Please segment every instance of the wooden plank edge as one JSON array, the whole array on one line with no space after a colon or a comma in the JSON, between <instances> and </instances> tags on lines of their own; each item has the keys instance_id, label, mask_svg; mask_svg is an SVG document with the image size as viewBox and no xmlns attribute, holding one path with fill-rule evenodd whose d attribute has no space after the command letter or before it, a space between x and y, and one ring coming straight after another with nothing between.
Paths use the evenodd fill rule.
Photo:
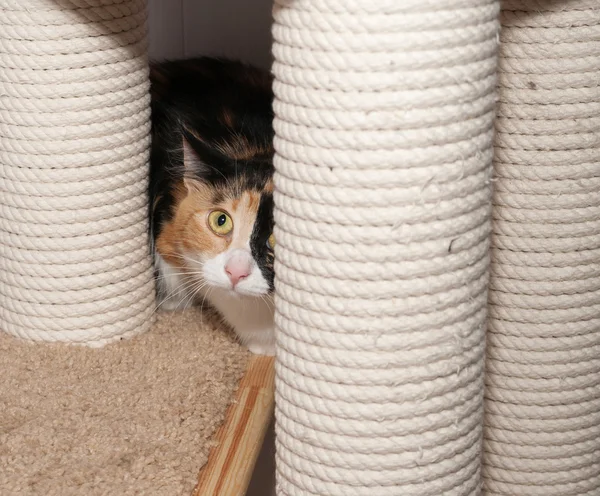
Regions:
<instances>
[{"instance_id":1,"label":"wooden plank edge","mask_svg":"<svg viewBox=\"0 0 600 496\"><path fill-rule=\"evenodd\" d=\"M252 356L245 373L241 380L234 402L229 406L225 420L214 437L216 444L210 451L207 463L200 471L198 482L193 492L193 496L244 496L252 476L266 433L274 412L274 357Z\"/></svg>"}]
</instances>

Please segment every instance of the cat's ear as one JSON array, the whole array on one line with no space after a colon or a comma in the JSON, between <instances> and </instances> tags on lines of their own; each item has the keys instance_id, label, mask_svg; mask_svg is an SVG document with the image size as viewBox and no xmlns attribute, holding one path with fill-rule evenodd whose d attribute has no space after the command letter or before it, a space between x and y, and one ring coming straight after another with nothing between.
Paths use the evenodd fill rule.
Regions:
<instances>
[{"instance_id":1,"label":"cat's ear","mask_svg":"<svg viewBox=\"0 0 600 496\"><path fill-rule=\"evenodd\" d=\"M201 159L199 155L194 149L190 143L188 137L187 139L184 133L182 137L183 163L184 167L184 176L191 176L200 175L205 167L205 165Z\"/></svg>"},{"instance_id":2,"label":"cat's ear","mask_svg":"<svg viewBox=\"0 0 600 496\"><path fill-rule=\"evenodd\" d=\"M183 128L182 137L183 163L184 168L183 175L184 183L189 187L196 181L213 183L220 178L225 178L224 172L228 166L227 158L215 148L194 134Z\"/></svg>"}]
</instances>

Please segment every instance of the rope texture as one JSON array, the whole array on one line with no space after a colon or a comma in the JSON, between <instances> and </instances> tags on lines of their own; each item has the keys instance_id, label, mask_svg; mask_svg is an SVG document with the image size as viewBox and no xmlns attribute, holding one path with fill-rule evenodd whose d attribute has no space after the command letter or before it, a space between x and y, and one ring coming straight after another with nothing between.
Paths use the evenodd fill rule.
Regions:
<instances>
[{"instance_id":1,"label":"rope texture","mask_svg":"<svg viewBox=\"0 0 600 496\"><path fill-rule=\"evenodd\" d=\"M154 284L148 245L147 203L147 173L150 121L148 69L146 53L146 0L0 0L0 328L10 334L32 340L69 342L97 346L147 330L153 322Z\"/></svg>"},{"instance_id":2,"label":"rope texture","mask_svg":"<svg viewBox=\"0 0 600 496\"><path fill-rule=\"evenodd\" d=\"M277 376L277 495L402 496L474 495L479 493L483 408L484 342L488 280L493 130L499 2L491 0L386 0L277 0L274 12L275 165Z\"/></svg>"},{"instance_id":3,"label":"rope texture","mask_svg":"<svg viewBox=\"0 0 600 496\"><path fill-rule=\"evenodd\" d=\"M503 2L499 84L499 99L495 149L495 180L488 344L486 372L486 405L483 471L485 495L493 496L563 496L600 495L600 119L600 3L596 0L554 1L508 0Z\"/></svg>"}]
</instances>

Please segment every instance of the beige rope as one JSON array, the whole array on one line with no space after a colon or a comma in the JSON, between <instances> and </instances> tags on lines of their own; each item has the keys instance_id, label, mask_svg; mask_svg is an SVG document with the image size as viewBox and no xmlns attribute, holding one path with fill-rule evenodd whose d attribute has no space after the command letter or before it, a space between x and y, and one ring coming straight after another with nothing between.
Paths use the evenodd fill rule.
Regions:
<instances>
[{"instance_id":1,"label":"beige rope","mask_svg":"<svg viewBox=\"0 0 600 496\"><path fill-rule=\"evenodd\" d=\"M480 450L483 410L483 364L489 254L492 149L499 3L492 0L407 0L278 0L274 11L276 190L276 320L278 327L277 380L277 491L279 495L378 496L475 495L480 488Z\"/></svg>"},{"instance_id":2,"label":"beige rope","mask_svg":"<svg viewBox=\"0 0 600 496\"><path fill-rule=\"evenodd\" d=\"M33 340L74 342L95 346L148 330L154 307L154 286L148 246L147 202L147 172L150 120L148 70L146 51L145 0L0 0L0 328L14 335Z\"/></svg>"},{"instance_id":3,"label":"beige rope","mask_svg":"<svg viewBox=\"0 0 600 496\"><path fill-rule=\"evenodd\" d=\"M483 469L485 495L509 496L563 496L600 494L600 120L600 4L594 0L506 0L503 4L500 60L498 117L496 123L495 190L494 201L488 344L486 368L486 406Z\"/></svg>"}]
</instances>

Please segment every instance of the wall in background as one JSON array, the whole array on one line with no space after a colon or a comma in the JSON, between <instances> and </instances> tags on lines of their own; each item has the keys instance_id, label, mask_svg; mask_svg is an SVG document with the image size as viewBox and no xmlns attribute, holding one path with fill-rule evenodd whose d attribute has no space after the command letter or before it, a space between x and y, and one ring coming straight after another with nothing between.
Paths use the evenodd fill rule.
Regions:
<instances>
[{"instance_id":1,"label":"wall in background","mask_svg":"<svg viewBox=\"0 0 600 496\"><path fill-rule=\"evenodd\" d=\"M157 60L184 58L200 55L216 55L234 58L269 69L271 65L271 18L272 0L149 0L150 58ZM267 435L247 496L274 496L274 433L272 425Z\"/></svg>"},{"instance_id":2,"label":"wall in background","mask_svg":"<svg viewBox=\"0 0 600 496\"><path fill-rule=\"evenodd\" d=\"M272 0L149 0L150 56L155 59L192 57L198 55L219 55L239 59L268 69L271 64L271 20Z\"/></svg>"}]
</instances>

